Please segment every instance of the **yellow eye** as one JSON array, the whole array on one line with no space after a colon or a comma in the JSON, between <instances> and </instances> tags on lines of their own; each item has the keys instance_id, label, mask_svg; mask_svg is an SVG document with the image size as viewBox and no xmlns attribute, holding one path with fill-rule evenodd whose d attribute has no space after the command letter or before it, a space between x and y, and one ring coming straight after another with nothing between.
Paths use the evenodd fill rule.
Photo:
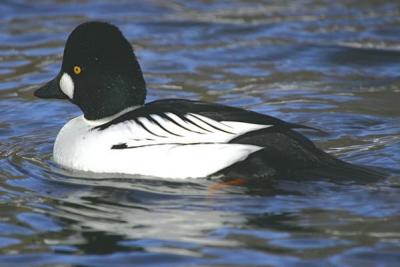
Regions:
<instances>
[{"instance_id":1,"label":"yellow eye","mask_svg":"<svg viewBox=\"0 0 400 267\"><path fill-rule=\"evenodd\" d=\"M82 70L81 67L77 66L74 66L73 70L75 74L78 74L76 75L80 74Z\"/></svg>"}]
</instances>

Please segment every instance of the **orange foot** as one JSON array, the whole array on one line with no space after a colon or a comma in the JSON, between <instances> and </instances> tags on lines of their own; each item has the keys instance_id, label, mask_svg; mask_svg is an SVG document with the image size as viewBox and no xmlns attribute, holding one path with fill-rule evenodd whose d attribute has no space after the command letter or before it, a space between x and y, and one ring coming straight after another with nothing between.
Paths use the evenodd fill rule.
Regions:
<instances>
[{"instance_id":1,"label":"orange foot","mask_svg":"<svg viewBox=\"0 0 400 267\"><path fill-rule=\"evenodd\" d=\"M224 189L234 186L239 186L244 185L248 183L248 179L238 178L234 179L232 179L228 181L221 182L217 182L211 185L208 190L210 194L212 194Z\"/></svg>"}]
</instances>

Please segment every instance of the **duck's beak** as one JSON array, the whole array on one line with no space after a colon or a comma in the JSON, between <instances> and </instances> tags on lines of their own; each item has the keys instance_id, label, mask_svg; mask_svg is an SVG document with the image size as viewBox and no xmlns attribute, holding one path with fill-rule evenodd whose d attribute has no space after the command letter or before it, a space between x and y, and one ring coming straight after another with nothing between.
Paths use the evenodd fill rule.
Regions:
<instances>
[{"instance_id":1,"label":"duck's beak","mask_svg":"<svg viewBox=\"0 0 400 267\"><path fill-rule=\"evenodd\" d=\"M61 90L59 85L60 77L60 73L59 75L35 91L34 94L36 97L43 98L66 99L67 99L67 97Z\"/></svg>"}]
</instances>

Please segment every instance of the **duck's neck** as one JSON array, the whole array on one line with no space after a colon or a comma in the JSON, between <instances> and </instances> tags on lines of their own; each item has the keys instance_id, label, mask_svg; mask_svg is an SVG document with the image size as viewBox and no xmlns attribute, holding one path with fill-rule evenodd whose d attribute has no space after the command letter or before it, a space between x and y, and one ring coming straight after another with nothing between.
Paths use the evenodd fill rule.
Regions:
<instances>
[{"instance_id":1,"label":"duck's neck","mask_svg":"<svg viewBox=\"0 0 400 267\"><path fill-rule=\"evenodd\" d=\"M113 115L99 119L95 120L90 120L83 117L86 123L92 126L98 126L109 122L127 113L140 107L142 106L133 106L124 109L121 111Z\"/></svg>"}]
</instances>

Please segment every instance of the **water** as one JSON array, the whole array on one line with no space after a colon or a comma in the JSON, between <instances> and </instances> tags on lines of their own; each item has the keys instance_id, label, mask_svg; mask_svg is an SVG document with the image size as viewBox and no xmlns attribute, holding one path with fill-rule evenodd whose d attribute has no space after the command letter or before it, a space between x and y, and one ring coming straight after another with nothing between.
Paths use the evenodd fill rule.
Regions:
<instances>
[{"instance_id":1,"label":"water","mask_svg":"<svg viewBox=\"0 0 400 267\"><path fill-rule=\"evenodd\" d=\"M400 4L396 1L319 1L315 0L285 1L160 1L47 1L9 0L0 2L0 266L130 266L134 265L174 266L398 266L400 262L400 111L399 107L400 93ZM253 185L210 191L213 181L203 180L171 181L101 177L93 178L78 177L57 167L51 160L52 144L59 129L70 119L79 114L79 109L65 102L34 99L32 93L35 87L50 79L58 72L65 40L71 30L81 22L94 19L110 21L118 25L135 46L149 87L148 100L171 97L198 99L246 108L294 122L323 129L327 134L307 133L320 147L350 162L375 166L387 169L391 176L384 180L367 184L320 181L268 181Z\"/></svg>"}]
</instances>

